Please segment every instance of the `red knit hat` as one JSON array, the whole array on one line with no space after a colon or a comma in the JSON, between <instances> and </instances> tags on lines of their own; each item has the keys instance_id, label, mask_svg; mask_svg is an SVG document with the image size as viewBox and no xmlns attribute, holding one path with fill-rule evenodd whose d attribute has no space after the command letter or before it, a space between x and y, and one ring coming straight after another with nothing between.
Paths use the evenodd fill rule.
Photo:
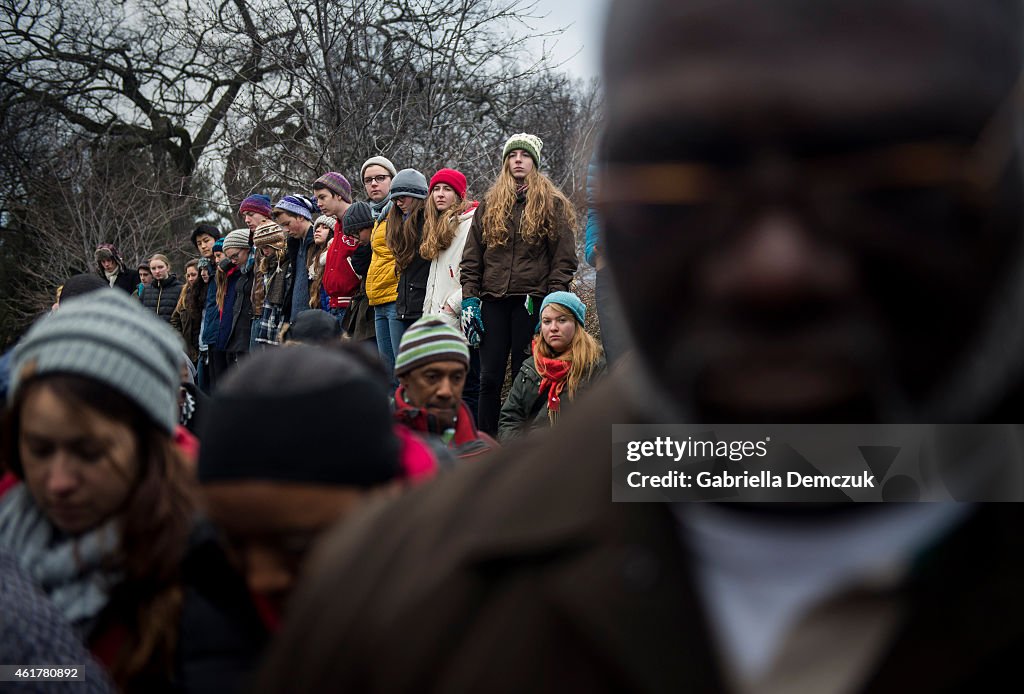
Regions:
<instances>
[{"instance_id":1,"label":"red knit hat","mask_svg":"<svg viewBox=\"0 0 1024 694\"><path fill-rule=\"evenodd\" d=\"M434 187L437 183L443 183L452 187L461 199L465 199L467 188L467 180L464 174L454 169L444 168L437 171L429 181L428 190L432 191Z\"/></svg>"}]
</instances>

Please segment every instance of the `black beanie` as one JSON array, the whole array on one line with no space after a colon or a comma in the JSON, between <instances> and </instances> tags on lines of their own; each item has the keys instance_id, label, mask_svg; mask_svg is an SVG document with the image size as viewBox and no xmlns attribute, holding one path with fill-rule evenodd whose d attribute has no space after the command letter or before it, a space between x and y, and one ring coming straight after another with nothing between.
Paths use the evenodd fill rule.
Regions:
<instances>
[{"instance_id":1,"label":"black beanie","mask_svg":"<svg viewBox=\"0 0 1024 694\"><path fill-rule=\"evenodd\" d=\"M301 311L290 325L284 336L285 343L320 344L328 345L340 343L342 329L337 319L327 312L317 309Z\"/></svg>"},{"instance_id":2,"label":"black beanie","mask_svg":"<svg viewBox=\"0 0 1024 694\"><path fill-rule=\"evenodd\" d=\"M344 234L350 236L355 236L360 231L373 225L373 214L371 206L367 203L362 201L357 201L348 207L343 216L342 223L342 229Z\"/></svg>"},{"instance_id":3,"label":"black beanie","mask_svg":"<svg viewBox=\"0 0 1024 694\"><path fill-rule=\"evenodd\" d=\"M109 284L94 273L84 273L82 274L74 275L67 279L63 285L60 296L60 301L62 302L75 297L80 296L98 289L110 288Z\"/></svg>"},{"instance_id":4,"label":"black beanie","mask_svg":"<svg viewBox=\"0 0 1024 694\"><path fill-rule=\"evenodd\" d=\"M376 486L400 476L399 442L394 433L386 385L343 350L302 345L266 351L251 356L229 374L209 402L199 426L201 446L197 475L202 483L241 480L256 480L366 487Z\"/></svg>"}]
</instances>

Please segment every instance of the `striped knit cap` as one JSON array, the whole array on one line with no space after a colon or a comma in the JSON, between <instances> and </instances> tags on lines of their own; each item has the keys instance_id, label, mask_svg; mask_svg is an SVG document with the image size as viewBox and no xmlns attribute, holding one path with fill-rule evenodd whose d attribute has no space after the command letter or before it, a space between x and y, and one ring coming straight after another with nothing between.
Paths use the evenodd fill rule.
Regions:
<instances>
[{"instance_id":1,"label":"striped knit cap","mask_svg":"<svg viewBox=\"0 0 1024 694\"><path fill-rule=\"evenodd\" d=\"M270 218L271 212L271 200L269 196L262 194L252 194L244 199L240 205L239 210L239 214L243 214L247 211L256 212Z\"/></svg>"},{"instance_id":2,"label":"striped knit cap","mask_svg":"<svg viewBox=\"0 0 1024 694\"><path fill-rule=\"evenodd\" d=\"M469 367L469 354L467 342L460 331L452 327L440 316L426 315L415 322L407 329L401 340L395 363L395 376L402 376L424 365L439 361L460 361Z\"/></svg>"},{"instance_id":3,"label":"striped knit cap","mask_svg":"<svg viewBox=\"0 0 1024 694\"><path fill-rule=\"evenodd\" d=\"M352 203L352 192L351 185L345 176L337 172L328 172L316 180L313 185L314 190L317 188L318 184L323 186L335 194L341 196L345 202Z\"/></svg>"},{"instance_id":4,"label":"striped knit cap","mask_svg":"<svg viewBox=\"0 0 1024 694\"><path fill-rule=\"evenodd\" d=\"M167 323L142 307L138 300L120 291L95 291L61 304L56 312L38 321L15 348L8 399L11 403L24 380L47 374L71 374L89 378L113 389L131 400L165 431L172 433L178 420L178 394L183 345L180 337Z\"/></svg>"},{"instance_id":5,"label":"striped knit cap","mask_svg":"<svg viewBox=\"0 0 1024 694\"><path fill-rule=\"evenodd\" d=\"M274 209L281 210L296 216L302 217L312 222L313 217L313 213L316 208L315 203L301 195L295 194L291 195L286 195L282 198L274 205Z\"/></svg>"}]
</instances>

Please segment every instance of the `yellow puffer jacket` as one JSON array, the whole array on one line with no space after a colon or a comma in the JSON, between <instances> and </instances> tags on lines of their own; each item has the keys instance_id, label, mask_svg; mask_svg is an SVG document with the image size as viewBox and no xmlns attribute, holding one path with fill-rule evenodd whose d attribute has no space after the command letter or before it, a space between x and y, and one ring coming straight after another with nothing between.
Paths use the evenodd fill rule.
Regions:
<instances>
[{"instance_id":1,"label":"yellow puffer jacket","mask_svg":"<svg viewBox=\"0 0 1024 694\"><path fill-rule=\"evenodd\" d=\"M369 304L375 306L397 301L398 287L398 278L395 272L395 259L393 253L386 243L386 220L382 219L374 228L371 234L370 244L372 251L372 257L366 278L366 292Z\"/></svg>"}]
</instances>

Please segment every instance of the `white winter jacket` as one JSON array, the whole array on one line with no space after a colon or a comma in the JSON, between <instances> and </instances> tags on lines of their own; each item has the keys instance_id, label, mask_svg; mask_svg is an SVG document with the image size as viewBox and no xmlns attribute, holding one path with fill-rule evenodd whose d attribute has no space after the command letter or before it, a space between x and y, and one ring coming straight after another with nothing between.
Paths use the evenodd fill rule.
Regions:
<instances>
[{"instance_id":1,"label":"white winter jacket","mask_svg":"<svg viewBox=\"0 0 1024 694\"><path fill-rule=\"evenodd\" d=\"M460 318L461 314L462 291L460 279L460 268L463 252L475 210L475 206L458 217L458 229L451 245L431 262L427 284L423 310L424 315L435 314L442 315L450 325L461 330Z\"/></svg>"}]
</instances>

